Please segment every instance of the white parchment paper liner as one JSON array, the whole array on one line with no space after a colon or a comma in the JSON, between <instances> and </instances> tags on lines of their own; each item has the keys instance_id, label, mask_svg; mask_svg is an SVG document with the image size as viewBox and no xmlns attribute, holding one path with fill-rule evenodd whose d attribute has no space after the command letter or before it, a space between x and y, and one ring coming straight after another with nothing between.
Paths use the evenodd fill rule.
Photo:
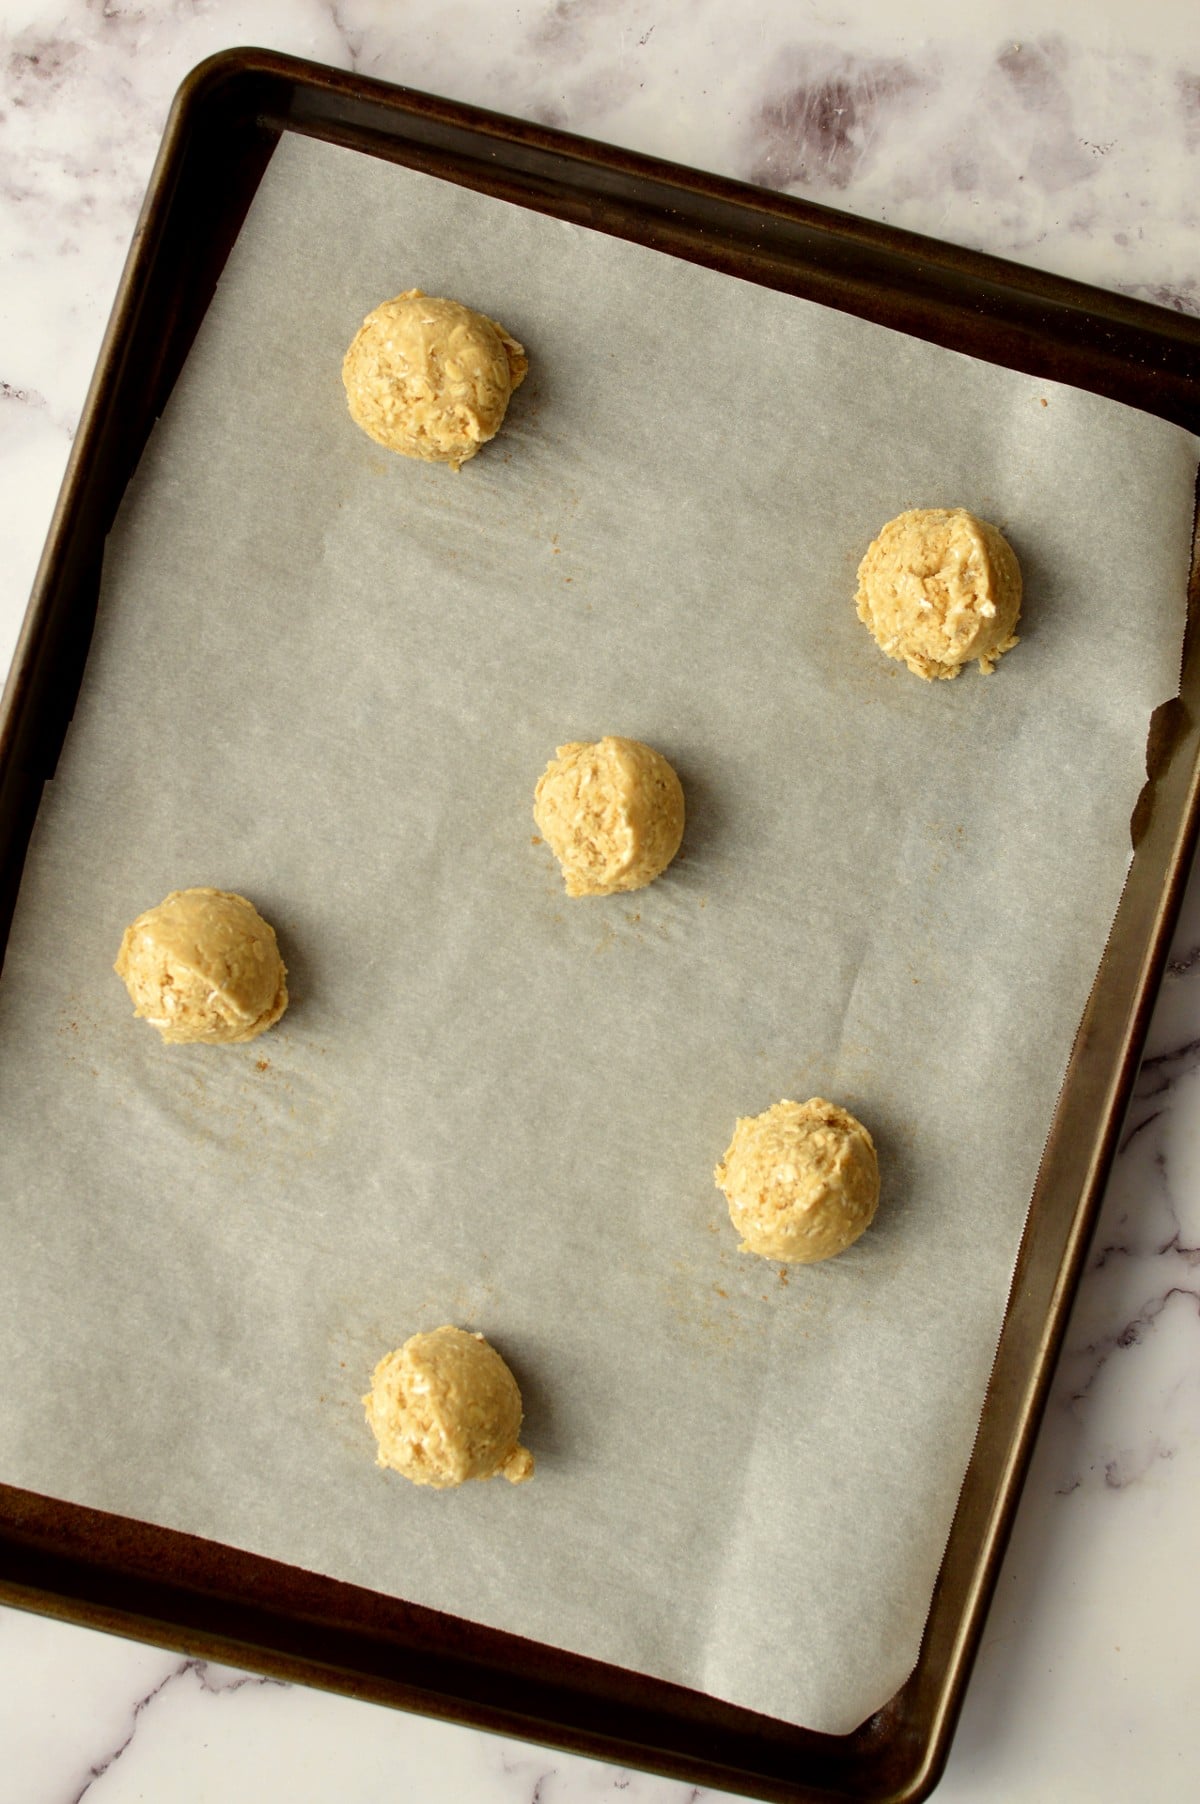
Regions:
<instances>
[{"instance_id":1,"label":"white parchment paper liner","mask_svg":"<svg viewBox=\"0 0 1200 1804\"><path fill-rule=\"evenodd\" d=\"M1196 449L1186 434L1132 410L1021 376L325 145L288 138L274 157L196 346L110 538L99 623L76 718L37 826L0 995L3 1064L0 1473L9 1482L214 1538L682 1683L816 1729L849 1731L910 1671L980 1407L1026 1206L1070 1045L1123 883L1150 709L1176 690ZM389 457L353 428L340 391L340 356L367 309L411 284L476 303L528 346L532 368L500 438L458 476ZM853 613L856 562L882 522L906 506L965 504L1009 533L1026 575L1023 641L994 675L928 686L882 657ZM846 1103L876 1134L885 1181L877 1225L842 1259L791 1274L740 1253L710 1175L739 1114L815 1093ZM281 1027L248 1048L167 1048L133 1016L111 964L126 921L174 887L202 882L245 891L279 927L295 1000ZM486 1331L521 1379L537 1478L432 1495L376 1470L358 1399L383 1351L443 1320ZM613 731L648 739L678 766L690 807L682 856L643 894L569 904L529 815L535 779L558 743Z\"/></svg>"}]
</instances>

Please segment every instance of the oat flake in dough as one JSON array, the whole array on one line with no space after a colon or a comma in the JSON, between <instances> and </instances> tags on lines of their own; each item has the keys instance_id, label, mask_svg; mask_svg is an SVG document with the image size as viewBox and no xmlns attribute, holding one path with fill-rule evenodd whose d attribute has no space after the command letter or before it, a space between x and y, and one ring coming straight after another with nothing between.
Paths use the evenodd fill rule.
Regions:
<instances>
[{"instance_id":1,"label":"oat flake in dough","mask_svg":"<svg viewBox=\"0 0 1200 1804\"><path fill-rule=\"evenodd\" d=\"M876 1214L880 1185L876 1153L869 1131L848 1111L819 1097L801 1104L784 1099L756 1117L738 1119L732 1141L714 1175L717 1186L725 1192L733 1225L743 1236L741 1249L781 1262L814 1263L841 1253L864 1233Z\"/></svg>"},{"instance_id":2,"label":"oat flake in dough","mask_svg":"<svg viewBox=\"0 0 1200 1804\"><path fill-rule=\"evenodd\" d=\"M447 1325L427 1333L419 1333L381 1360L374 1370L371 1390L363 1399L367 1421L377 1441L377 1464L397 1471L415 1484L442 1490L499 1475L517 1484L532 1477L534 1456L518 1444L523 1409L517 1384L504 1360L482 1336Z\"/></svg>"},{"instance_id":3,"label":"oat flake in dough","mask_svg":"<svg viewBox=\"0 0 1200 1804\"><path fill-rule=\"evenodd\" d=\"M409 457L448 464L456 470L496 434L504 418L510 397L527 374L528 362L523 347L496 322L457 301L426 295L414 288L375 308L366 318L344 357L342 376L351 415L364 432L386 448Z\"/></svg>"},{"instance_id":4,"label":"oat flake in dough","mask_svg":"<svg viewBox=\"0 0 1200 1804\"><path fill-rule=\"evenodd\" d=\"M534 815L538 829L560 863L568 896L605 895L643 888L663 873L678 851L684 829L685 811L682 787L672 765L654 749L636 740L609 736L596 743L574 742L561 746L536 785Z\"/></svg>"},{"instance_id":5,"label":"oat flake in dough","mask_svg":"<svg viewBox=\"0 0 1200 1804\"><path fill-rule=\"evenodd\" d=\"M125 931L114 968L126 985L137 1016L149 1021L168 1043L236 1043L249 1041L276 1023L287 1008L286 972L272 927L243 895L200 886L170 893L163 902L139 916Z\"/></svg>"},{"instance_id":6,"label":"oat flake in dough","mask_svg":"<svg viewBox=\"0 0 1200 1804\"><path fill-rule=\"evenodd\" d=\"M908 510L886 524L866 552L858 570L857 612L884 652L928 680L955 678L965 664L977 659L981 672L991 673L997 659L1018 643L1015 631L1022 600L1021 573L1014 553L998 529L961 508Z\"/></svg>"}]
</instances>

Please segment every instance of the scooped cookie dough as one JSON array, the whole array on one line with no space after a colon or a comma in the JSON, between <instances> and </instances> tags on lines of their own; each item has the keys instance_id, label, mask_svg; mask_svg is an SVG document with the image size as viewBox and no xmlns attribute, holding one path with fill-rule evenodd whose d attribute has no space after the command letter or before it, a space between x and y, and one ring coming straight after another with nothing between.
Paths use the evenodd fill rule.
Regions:
<instances>
[{"instance_id":1,"label":"scooped cookie dough","mask_svg":"<svg viewBox=\"0 0 1200 1804\"><path fill-rule=\"evenodd\" d=\"M496 322L454 300L428 296L414 288L376 307L366 318L345 355L342 374L350 412L357 424L381 445L402 455L459 467L495 435L504 419L510 396L527 374L528 361L523 347Z\"/></svg>"},{"instance_id":2,"label":"scooped cookie dough","mask_svg":"<svg viewBox=\"0 0 1200 1804\"><path fill-rule=\"evenodd\" d=\"M997 528L962 509L911 509L887 523L868 549L858 569L857 612L885 653L925 679L950 679L974 659L983 673L991 673L998 658L1018 643L1015 631L1022 600L1021 574L1015 554Z\"/></svg>"},{"instance_id":3,"label":"scooped cookie dough","mask_svg":"<svg viewBox=\"0 0 1200 1804\"><path fill-rule=\"evenodd\" d=\"M847 1111L818 1097L801 1104L784 1099L756 1117L738 1119L732 1141L713 1177L726 1195L733 1225L743 1236L741 1248L779 1262L814 1263L841 1253L864 1233L876 1214L880 1185L876 1153L869 1131Z\"/></svg>"},{"instance_id":4,"label":"scooped cookie dough","mask_svg":"<svg viewBox=\"0 0 1200 1804\"><path fill-rule=\"evenodd\" d=\"M672 766L654 749L636 740L607 736L597 743L573 742L560 747L536 786L533 818L561 866L568 896L603 895L643 888L663 873L678 851L684 829L685 811L682 787Z\"/></svg>"},{"instance_id":5,"label":"scooped cookie dough","mask_svg":"<svg viewBox=\"0 0 1200 1804\"><path fill-rule=\"evenodd\" d=\"M162 903L139 916L125 931L114 968L127 987L136 1015L152 1023L166 1042L238 1043L251 1040L277 1022L287 1007L286 971L278 949L275 932L246 898L234 893L203 887L171 892Z\"/></svg>"},{"instance_id":6,"label":"scooped cookie dough","mask_svg":"<svg viewBox=\"0 0 1200 1804\"><path fill-rule=\"evenodd\" d=\"M370 1392L363 1398L367 1421L377 1441L377 1464L395 1470L414 1483L445 1490L469 1481L501 1475L515 1484L533 1476L534 1456L519 1444L523 1402L509 1366L483 1337L448 1325L431 1332L417 1334L375 1366Z\"/></svg>"}]
</instances>

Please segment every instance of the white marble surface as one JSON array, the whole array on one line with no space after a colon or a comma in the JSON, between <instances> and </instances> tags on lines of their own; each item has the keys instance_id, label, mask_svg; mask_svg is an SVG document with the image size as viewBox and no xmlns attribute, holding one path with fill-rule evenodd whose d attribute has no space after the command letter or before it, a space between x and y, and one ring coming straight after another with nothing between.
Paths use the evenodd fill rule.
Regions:
<instances>
[{"instance_id":1,"label":"white marble surface","mask_svg":"<svg viewBox=\"0 0 1200 1804\"><path fill-rule=\"evenodd\" d=\"M119 5L90 0L0 0L0 670L6 666L166 108L178 80L205 54L241 42L269 45L768 184L1200 314L1200 36L1193 1L985 0L898 4L617 0L367 0ZM1200 1484L1200 881L1193 882L1155 1018L1137 1095L940 1798L948 1804L1102 1804L1134 1796L1152 1803L1200 1796L1200 1737L1190 1708L1200 1649L1192 1567ZM690 1788L204 1665L12 1611L0 1611L0 1798L31 1804L309 1800L435 1804L564 1804L619 1797L635 1804L685 1804Z\"/></svg>"}]
</instances>

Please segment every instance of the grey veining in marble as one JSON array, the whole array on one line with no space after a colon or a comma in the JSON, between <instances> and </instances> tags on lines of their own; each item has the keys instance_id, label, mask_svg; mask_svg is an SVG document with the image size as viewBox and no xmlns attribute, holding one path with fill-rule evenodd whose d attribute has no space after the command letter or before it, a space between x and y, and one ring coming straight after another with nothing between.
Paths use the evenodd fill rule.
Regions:
<instances>
[{"instance_id":1,"label":"grey veining in marble","mask_svg":"<svg viewBox=\"0 0 1200 1804\"><path fill-rule=\"evenodd\" d=\"M774 187L1080 278L1187 313L1200 314L1200 37L1193 0L1100 1L1085 8L1064 0L922 0L902 9L884 0L764 0L734 9L720 0L531 0L335 0L0 1L0 581L0 665L6 665L171 93L195 62L228 44L262 43ZM1193 1725L1200 1617L1190 1599L1200 1468L1200 887L1193 881L1155 1014L1147 1054L940 1800L950 1804L1172 1804L1200 1793L1200 1736ZM353 1799L355 1804L577 1804L584 1799L683 1804L691 1789L339 1699L271 1684L7 1610L0 1611L0 1799L6 1804L102 1803Z\"/></svg>"}]
</instances>

